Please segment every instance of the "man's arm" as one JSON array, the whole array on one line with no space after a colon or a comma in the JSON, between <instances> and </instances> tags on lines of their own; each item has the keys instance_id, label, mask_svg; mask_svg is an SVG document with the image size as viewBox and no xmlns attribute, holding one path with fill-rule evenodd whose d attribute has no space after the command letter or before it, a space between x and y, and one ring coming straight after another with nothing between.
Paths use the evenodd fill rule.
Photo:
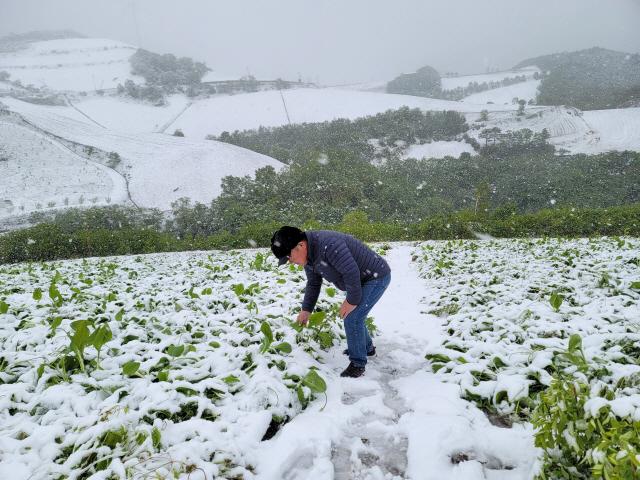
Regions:
<instances>
[{"instance_id":1,"label":"man's arm","mask_svg":"<svg viewBox=\"0 0 640 480\"><path fill-rule=\"evenodd\" d=\"M307 282L305 290L305 294L302 305L302 311L312 312L318 299L321 290L322 280L323 282L322 276L314 272L307 266L305 266L305 271L307 278Z\"/></svg>"}]
</instances>

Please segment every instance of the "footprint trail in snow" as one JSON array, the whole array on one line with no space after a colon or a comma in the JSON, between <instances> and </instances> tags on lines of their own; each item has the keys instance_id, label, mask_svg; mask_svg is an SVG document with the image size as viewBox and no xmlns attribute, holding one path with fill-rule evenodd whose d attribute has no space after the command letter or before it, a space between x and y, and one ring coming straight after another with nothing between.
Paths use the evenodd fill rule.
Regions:
<instances>
[{"instance_id":1,"label":"footprint trail in snow","mask_svg":"<svg viewBox=\"0 0 640 480\"><path fill-rule=\"evenodd\" d=\"M351 412L352 416L343 428L344 440L332 446L332 461L335 471L335 480L343 480L363 478L404 478L407 467L407 455L408 439L398 424L399 419L408 411L404 401L397 395L397 391L390 385L391 381L413 374L421 367L418 362L408 367L404 366L393 360L396 353L409 351L412 355L419 356L421 350L414 345L394 343L381 339L377 342L378 357L369 362L366 375L363 379L345 380L345 392L342 396L342 402ZM364 379L365 383L356 383Z\"/></svg>"}]
</instances>

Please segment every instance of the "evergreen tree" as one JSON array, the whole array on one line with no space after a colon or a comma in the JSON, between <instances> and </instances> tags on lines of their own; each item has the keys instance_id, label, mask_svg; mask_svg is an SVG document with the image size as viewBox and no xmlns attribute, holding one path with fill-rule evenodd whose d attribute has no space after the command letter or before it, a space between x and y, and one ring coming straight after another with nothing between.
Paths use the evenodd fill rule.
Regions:
<instances>
[{"instance_id":1,"label":"evergreen tree","mask_svg":"<svg viewBox=\"0 0 640 480\"><path fill-rule=\"evenodd\" d=\"M438 96L441 90L441 78L437 71L431 67L426 66L421 68L414 73L408 74L402 74L387 84L386 89L388 93L419 96Z\"/></svg>"},{"instance_id":2,"label":"evergreen tree","mask_svg":"<svg viewBox=\"0 0 640 480\"><path fill-rule=\"evenodd\" d=\"M490 189L488 180L485 179L477 186L474 197L474 214L479 217L485 217L489 214L490 206Z\"/></svg>"}]
</instances>

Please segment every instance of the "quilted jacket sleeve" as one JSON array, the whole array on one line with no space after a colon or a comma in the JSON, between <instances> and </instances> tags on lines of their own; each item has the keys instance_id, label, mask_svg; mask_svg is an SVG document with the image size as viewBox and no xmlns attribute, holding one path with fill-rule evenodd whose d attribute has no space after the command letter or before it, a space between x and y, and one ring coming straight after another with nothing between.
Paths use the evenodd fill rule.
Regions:
<instances>
[{"instance_id":1,"label":"quilted jacket sleeve","mask_svg":"<svg viewBox=\"0 0 640 480\"><path fill-rule=\"evenodd\" d=\"M346 288L346 299L350 305L358 305L361 299L361 290L360 271L358 266L347 246L345 242L341 240L334 243L327 251L326 257L329 264L339 271L344 280Z\"/></svg>"},{"instance_id":2,"label":"quilted jacket sleeve","mask_svg":"<svg viewBox=\"0 0 640 480\"><path fill-rule=\"evenodd\" d=\"M323 281L322 276L314 272L309 268L305 266L305 271L307 278L307 282L305 290L305 294L302 305L302 310L304 311L313 312L316 303L320 293L321 287Z\"/></svg>"}]
</instances>

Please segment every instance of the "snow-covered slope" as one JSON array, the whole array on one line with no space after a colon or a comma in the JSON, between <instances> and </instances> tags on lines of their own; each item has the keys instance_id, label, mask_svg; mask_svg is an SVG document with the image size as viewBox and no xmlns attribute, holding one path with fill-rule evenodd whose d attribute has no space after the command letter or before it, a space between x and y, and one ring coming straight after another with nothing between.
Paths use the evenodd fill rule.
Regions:
<instances>
[{"instance_id":1,"label":"snow-covered slope","mask_svg":"<svg viewBox=\"0 0 640 480\"><path fill-rule=\"evenodd\" d=\"M158 107L145 102L141 102L128 98L108 96L104 97L92 96L85 99L77 98L71 102L74 107L107 129L128 133L161 132L177 118L191 103L185 95L172 95L167 98L166 105ZM168 133L174 133L175 129L167 130Z\"/></svg>"},{"instance_id":2,"label":"snow-covered slope","mask_svg":"<svg viewBox=\"0 0 640 480\"><path fill-rule=\"evenodd\" d=\"M479 84L493 82L499 82L507 78L511 78L524 75L527 79L532 78L535 72L539 72L538 67L528 67L522 69L488 73L453 77L446 77L441 79L441 85L443 90L452 90L458 88L465 88L471 83L477 83Z\"/></svg>"},{"instance_id":3,"label":"snow-covered slope","mask_svg":"<svg viewBox=\"0 0 640 480\"><path fill-rule=\"evenodd\" d=\"M510 112L489 112L489 121L481 123L485 127L497 127L504 131L528 128L536 132L540 132L546 128L551 136L550 141L559 149L565 149L571 153L578 153L597 154L615 150L623 151L628 150L640 152L640 109L622 109L584 112L571 107L560 106L556 107L526 107L524 116L519 117ZM481 129L469 132L470 135L477 137Z\"/></svg>"},{"instance_id":4,"label":"snow-covered slope","mask_svg":"<svg viewBox=\"0 0 640 480\"><path fill-rule=\"evenodd\" d=\"M43 208L69 206L116 203L126 203L126 186L123 178L114 171L100 164L89 161L72 152L54 140L29 128L2 121L0 125L0 136L3 140L2 145L2 156L8 160L0 161L0 214L23 213Z\"/></svg>"},{"instance_id":5,"label":"snow-covered slope","mask_svg":"<svg viewBox=\"0 0 640 480\"><path fill-rule=\"evenodd\" d=\"M104 39L74 38L38 42L31 44L27 49L9 53L0 53L0 70L8 72L12 81L19 80L26 86L31 84L39 88L45 86L53 90L90 91L115 88L119 84L130 78L135 79L138 84L143 78L131 76L129 59L136 50L133 46L117 41Z\"/></svg>"},{"instance_id":6,"label":"snow-covered slope","mask_svg":"<svg viewBox=\"0 0 640 480\"><path fill-rule=\"evenodd\" d=\"M481 104L491 102L498 105L511 104L514 98L527 101L535 99L537 88L541 81L539 80L528 80L528 81L494 89L474 94L464 98L462 101L466 103L477 104Z\"/></svg>"},{"instance_id":7,"label":"snow-covered slope","mask_svg":"<svg viewBox=\"0 0 640 480\"><path fill-rule=\"evenodd\" d=\"M404 158L415 158L419 159L424 158L442 158L446 156L450 156L455 158L459 157L462 152L467 152L473 155L477 154L469 144L465 142L457 142L438 141L419 145L413 145L407 148L403 155Z\"/></svg>"},{"instance_id":8,"label":"snow-covered slope","mask_svg":"<svg viewBox=\"0 0 640 480\"><path fill-rule=\"evenodd\" d=\"M282 98L279 91L267 91L229 96L218 96L195 103L181 115L171 128L180 128L187 137L203 138L208 134L218 135L224 131L255 129L261 126L267 127L280 126L290 123L321 122L341 118L353 119L405 106L425 110L452 110L460 112L479 112L484 109L491 111L514 111L518 107L513 105L477 105L420 97L370 92L329 89L297 89L282 91Z\"/></svg>"},{"instance_id":9,"label":"snow-covered slope","mask_svg":"<svg viewBox=\"0 0 640 480\"><path fill-rule=\"evenodd\" d=\"M627 150L640 151L640 108L623 109L583 112L582 116L584 120L594 133L596 141L582 147L583 153L590 153L596 151L616 150L621 151Z\"/></svg>"},{"instance_id":10,"label":"snow-covered slope","mask_svg":"<svg viewBox=\"0 0 640 480\"><path fill-rule=\"evenodd\" d=\"M227 175L242 176L252 174L256 169L269 165L278 170L284 165L269 157L228 144L204 140L193 140L157 133L120 133L104 129L95 125L61 116L58 112L67 107L47 107L34 105L9 98L1 99L10 109L32 125L51 135L108 152L116 152L123 159L116 170L127 177L132 200L139 206L169 209L172 202L183 196L202 203L208 203L220 193L220 180ZM16 183L11 185L10 189L23 189L20 177L15 177ZM66 178L59 177L51 182L66 183Z\"/></svg>"}]
</instances>

